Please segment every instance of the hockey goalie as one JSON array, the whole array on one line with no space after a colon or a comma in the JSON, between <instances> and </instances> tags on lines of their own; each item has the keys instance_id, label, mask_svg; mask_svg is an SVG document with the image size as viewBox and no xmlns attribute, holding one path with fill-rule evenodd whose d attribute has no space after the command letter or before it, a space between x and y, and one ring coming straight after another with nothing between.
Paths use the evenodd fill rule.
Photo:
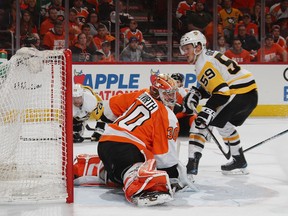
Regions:
<instances>
[{"instance_id":1,"label":"hockey goalie","mask_svg":"<svg viewBox=\"0 0 288 216\"><path fill-rule=\"evenodd\" d=\"M178 120L172 110L176 100L177 87L174 79L167 75L163 74L151 74L151 85L150 89L143 89L137 92L127 93L114 96L110 99L108 104L104 111L105 117L114 122L107 125L104 132L100 138L98 145L99 162L94 171L104 184L109 182L122 187L127 201L138 206L152 206L166 203L173 200L174 192L184 190L188 188L195 190L193 183L188 179L186 169L178 160L176 147L179 128ZM93 169L89 167L84 169L84 173L89 172L93 174ZM74 165L74 172L80 171L78 162L78 167Z\"/></svg>"}]
</instances>

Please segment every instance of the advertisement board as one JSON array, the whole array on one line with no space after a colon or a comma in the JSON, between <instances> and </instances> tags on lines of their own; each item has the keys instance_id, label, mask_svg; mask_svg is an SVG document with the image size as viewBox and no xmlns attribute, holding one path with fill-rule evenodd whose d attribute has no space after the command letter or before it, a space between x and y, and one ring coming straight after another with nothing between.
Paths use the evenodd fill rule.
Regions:
<instances>
[{"instance_id":1,"label":"advertisement board","mask_svg":"<svg viewBox=\"0 0 288 216\"><path fill-rule=\"evenodd\" d=\"M184 86L188 89L197 84L194 65L180 64L128 64L113 64L109 65L105 64L74 64L73 69L74 83L78 83L89 86L94 90L100 94L104 101L106 101L113 96L119 94L136 91L143 88L149 88L150 82L150 71L159 71L162 73L166 73L170 74L178 72L184 74L185 78ZM257 83L259 95L258 107L256 109L252 114L252 116L288 116L288 65L249 65L240 65L252 72L255 77Z\"/></svg>"}]
</instances>

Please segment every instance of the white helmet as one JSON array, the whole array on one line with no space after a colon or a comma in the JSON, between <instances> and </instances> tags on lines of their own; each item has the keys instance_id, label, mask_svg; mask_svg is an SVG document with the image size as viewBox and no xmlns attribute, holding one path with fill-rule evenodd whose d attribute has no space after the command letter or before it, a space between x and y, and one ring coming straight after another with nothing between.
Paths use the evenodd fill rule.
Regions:
<instances>
[{"instance_id":1,"label":"white helmet","mask_svg":"<svg viewBox=\"0 0 288 216\"><path fill-rule=\"evenodd\" d=\"M180 44L180 51L183 56L184 52L182 48L182 46L189 44L192 44L194 48L195 47L199 44L203 45L202 46L202 50L199 53L194 53L197 55L199 55L202 51L204 49L206 48L206 42L207 44L206 38L201 32L197 30L193 30L185 34L181 37Z\"/></svg>"},{"instance_id":2,"label":"white helmet","mask_svg":"<svg viewBox=\"0 0 288 216\"><path fill-rule=\"evenodd\" d=\"M73 97L79 97L83 96L84 91L81 85L82 84L75 84L73 88Z\"/></svg>"}]
</instances>

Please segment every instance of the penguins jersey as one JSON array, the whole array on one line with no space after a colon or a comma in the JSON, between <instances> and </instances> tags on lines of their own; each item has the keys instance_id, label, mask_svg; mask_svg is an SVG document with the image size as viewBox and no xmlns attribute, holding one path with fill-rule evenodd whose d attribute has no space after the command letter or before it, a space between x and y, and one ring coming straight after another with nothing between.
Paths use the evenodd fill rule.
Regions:
<instances>
[{"instance_id":1,"label":"penguins jersey","mask_svg":"<svg viewBox=\"0 0 288 216\"><path fill-rule=\"evenodd\" d=\"M236 62L228 58L224 55L217 51L208 50L204 49L199 56L195 64L195 68L197 79L200 84L212 97L216 95L219 96L227 96L229 97L234 94L242 94L250 92L252 90L257 88L253 75L248 71L246 69L242 69Z\"/></svg>"},{"instance_id":2,"label":"penguins jersey","mask_svg":"<svg viewBox=\"0 0 288 216\"><path fill-rule=\"evenodd\" d=\"M137 92L128 93L114 96L110 99L108 104L104 111L105 116L111 120L115 120L114 123L107 125L103 134L100 139L100 142L110 141L115 142L130 143L135 145L138 149L144 153L146 159L156 158L158 168L167 168L173 166L178 163L178 160L176 146L177 146L176 142L179 131L179 124L175 115L171 109L166 106L160 101L154 99L149 93L147 89L143 89Z\"/></svg>"},{"instance_id":3,"label":"penguins jersey","mask_svg":"<svg viewBox=\"0 0 288 216\"><path fill-rule=\"evenodd\" d=\"M103 102L100 96L93 91L89 86L83 86L84 91L83 94L83 105L80 107L75 107L77 106L73 105L73 117L74 118L79 121L85 121L89 119L90 117L91 116L97 120L99 120L101 117L103 113Z\"/></svg>"}]
</instances>

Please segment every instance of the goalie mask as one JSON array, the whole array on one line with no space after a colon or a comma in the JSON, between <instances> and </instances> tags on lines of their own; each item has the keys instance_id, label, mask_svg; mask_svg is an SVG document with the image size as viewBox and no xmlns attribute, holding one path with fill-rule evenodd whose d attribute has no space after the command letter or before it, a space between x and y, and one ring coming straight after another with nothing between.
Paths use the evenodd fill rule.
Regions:
<instances>
[{"instance_id":1,"label":"goalie mask","mask_svg":"<svg viewBox=\"0 0 288 216\"><path fill-rule=\"evenodd\" d=\"M169 76L165 74L152 74L150 78L152 84L150 87L150 93L152 97L163 102L163 104L167 106L172 107L175 105L176 101L176 93L178 90L177 85L174 79Z\"/></svg>"}]
</instances>

